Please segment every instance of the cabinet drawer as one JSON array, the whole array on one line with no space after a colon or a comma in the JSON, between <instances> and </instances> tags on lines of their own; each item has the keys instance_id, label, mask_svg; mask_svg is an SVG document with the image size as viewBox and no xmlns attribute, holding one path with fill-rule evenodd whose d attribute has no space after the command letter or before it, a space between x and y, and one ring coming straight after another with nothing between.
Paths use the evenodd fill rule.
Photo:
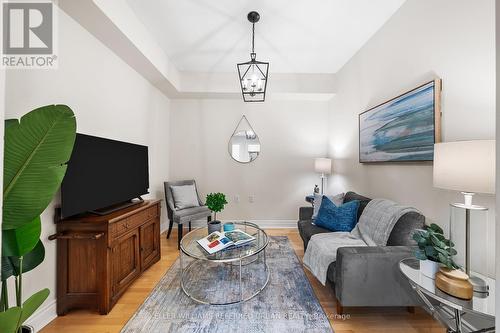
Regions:
<instances>
[{"instance_id":1,"label":"cabinet drawer","mask_svg":"<svg viewBox=\"0 0 500 333\"><path fill-rule=\"evenodd\" d=\"M158 206L156 205L146 209L132 216L125 218L114 223L110 226L111 232L111 239L114 239L126 233L139 227L146 222L158 216Z\"/></svg>"},{"instance_id":2,"label":"cabinet drawer","mask_svg":"<svg viewBox=\"0 0 500 333\"><path fill-rule=\"evenodd\" d=\"M129 220L129 224L135 226L133 227L138 227L148 221L158 216L157 206L153 206L138 213L128 218L127 220Z\"/></svg>"}]
</instances>

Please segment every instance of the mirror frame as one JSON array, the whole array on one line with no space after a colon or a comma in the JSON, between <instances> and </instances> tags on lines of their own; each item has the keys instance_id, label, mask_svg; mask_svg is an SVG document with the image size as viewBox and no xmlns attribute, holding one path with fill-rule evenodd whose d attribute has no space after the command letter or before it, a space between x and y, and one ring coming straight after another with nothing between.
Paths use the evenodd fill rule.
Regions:
<instances>
[{"instance_id":1,"label":"mirror frame","mask_svg":"<svg viewBox=\"0 0 500 333\"><path fill-rule=\"evenodd\" d=\"M229 155L233 161L236 161L237 163L244 164L249 164L253 162L260 156L261 152L260 150L259 152L255 158L247 162L244 162L236 160L233 156L231 150L231 140L238 131L238 129L242 121L245 120L248 125L250 128L255 134L259 142L259 146L261 147L261 144L260 139L258 135L255 131L245 115L243 115L239 121L233 132L230 137L228 143L228 151Z\"/></svg>"}]
</instances>

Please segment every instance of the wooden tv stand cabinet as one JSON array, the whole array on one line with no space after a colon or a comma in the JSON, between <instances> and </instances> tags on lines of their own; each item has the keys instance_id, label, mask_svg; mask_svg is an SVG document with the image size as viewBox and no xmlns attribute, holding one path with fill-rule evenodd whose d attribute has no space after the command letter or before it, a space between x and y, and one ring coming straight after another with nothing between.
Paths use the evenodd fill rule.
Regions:
<instances>
[{"instance_id":1,"label":"wooden tv stand cabinet","mask_svg":"<svg viewBox=\"0 0 500 333\"><path fill-rule=\"evenodd\" d=\"M101 314L107 314L131 283L148 268L160 260L160 200L149 200L103 216L89 214L56 221L57 225L57 233L49 238L57 240L57 315L65 315L70 309L81 308L97 310Z\"/></svg>"}]
</instances>

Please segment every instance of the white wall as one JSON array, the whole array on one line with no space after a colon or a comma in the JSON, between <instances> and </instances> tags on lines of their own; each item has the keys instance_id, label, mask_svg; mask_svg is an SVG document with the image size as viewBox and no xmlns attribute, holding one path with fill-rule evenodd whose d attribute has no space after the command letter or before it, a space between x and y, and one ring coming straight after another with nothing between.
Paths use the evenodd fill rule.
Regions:
<instances>
[{"instance_id":1,"label":"white wall","mask_svg":"<svg viewBox=\"0 0 500 333\"><path fill-rule=\"evenodd\" d=\"M495 4L495 12L496 36L495 34L496 42L496 134L497 140L500 136L500 116L499 118L500 110L500 61L500 5ZM500 179L500 158L500 145L496 144L496 179ZM496 258L500 258L500 228L496 228ZM500 265L496 265L496 290L500 290ZM500 196L496 196L496 212L499 212L500 206ZM495 304L500 305L500 294L498 291L495 296ZM500 328L500 315L497 314L495 326ZM500 182L496 181L496 193L500 193Z\"/></svg>"},{"instance_id":2,"label":"white wall","mask_svg":"<svg viewBox=\"0 0 500 333\"><path fill-rule=\"evenodd\" d=\"M299 206L304 205L304 196L311 193L315 184L319 184L319 178L313 173L313 159L327 154L327 102L311 101L290 101L268 100L264 103L245 103L239 100L173 100L171 119L171 148L170 167L172 180L195 178L203 198L210 192L223 192L228 196L229 206L218 216L222 219L255 220L263 225L276 220L283 225L295 225ZM245 114L261 141L261 155L251 164L241 164L231 159L228 150L228 142L241 116ZM254 203L249 203L249 196L254 196ZM235 196L240 196L240 203L235 202Z\"/></svg>"},{"instance_id":3,"label":"white wall","mask_svg":"<svg viewBox=\"0 0 500 333\"><path fill-rule=\"evenodd\" d=\"M163 198L162 182L166 179L169 172L169 115L170 101L148 82L62 11L58 10L59 26L59 68L55 70L10 70L7 74L6 88L7 92L6 105L6 117L17 118L37 107L49 104L68 104L76 114L78 132L141 144L149 145L150 163L150 197ZM51 293L42 310L42 315L34 318L37 325L54 315L56 290L56 242L47 241L47 236L55 232L53 221L54 206L58 204L60 198L56 198L42 215L43 230L42 235L46 249L46 260L34 271L25 275L26 279L24 296L28 296L34 292L45 287L50 288ZM164 209L162 213L165 220L166 214Z\"/></svg>"},{"instance_id":4,"label":"white wall","mask_svg":"<svg viewBox=\"0 0 500 333\"><path fill-rule=\"evenodd\" d=\"M471 1L465 0L408 0L395 14L338 73L338 91L331 104L330 117L330 154L334 159L335 175L330 189L334 192L352 189L372 197L384 197L417 207L429 218L428 223L435 222L449 229L449 203L463 200L459 193L432 188L432 164L399 164L365 165L358 163L358 114L378 104L437 76L443 79L442 104L442 140L448 141L495 138L495 63L494 0ZM473 253L473 269L494 276L494 233L495 228L494 197L477 195L475 201L490 208L489 223L479 223L474 226Z\"/></svg>"}]
</instances>

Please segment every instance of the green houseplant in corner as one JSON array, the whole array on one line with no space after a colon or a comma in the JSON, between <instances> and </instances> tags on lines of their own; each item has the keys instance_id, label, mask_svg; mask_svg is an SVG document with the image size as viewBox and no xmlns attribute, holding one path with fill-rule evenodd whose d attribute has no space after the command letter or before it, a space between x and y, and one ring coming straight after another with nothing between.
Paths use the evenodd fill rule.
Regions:
<instances>
[{"instance_id":1,"label":"green houseplant in corner","mask_svg":"<svg viewBox=\"0 0 500 333\"><path fill-rule=\"evenodd\" d=\"M21 332L23 323L37 310L49 295L49 290L45 288L32 295L23 302L23 275L35 268L43 262L45 255L45 249L40 239L41 229L40 215L47 207L59 188L66 171L67 163L71 155L76 135L76 119L71 109L64 105L48 105L29 112L20 119L9 119L5 121L4 154L2 235L0 317L0 332L5 333ZM9 305L9 290L7 285L10 278L14 278L15 292L15 306Z\"/></svg>"},{"instance_id":2,"label":"green houseplant in corner","mask_svg":"<svg viewBox=\"0 0 500 333\"><path fill-rule=\"evenodd\" d=\"M215 231L221 231L221 222L217 220L216 214L224 209L224 207L227 202L225 194L219 192L217 193L211 193L207 195L206 200L206 204L209 209L214 213L214 220L208 223L208 232L209 234Z\"/></svg>"},{"instance_id":3,"label":"green houseplant in corner","mask_svg":"<svg viewBox=\"0 0 500 333\"><path fill-rule=\"evenodd\" d=\"M433 223L425 230L417 230L413 235L413 239L417 242L418 248L415 252L415 257L421 261L420 265L420 269L423 274L433 279L439 269L439 265L444 266L450 269L458 269L459 267L453 260L453 258L457 253L451 240L445 238L443 231L439 226Z\"/></svg>"}]
</instances>

